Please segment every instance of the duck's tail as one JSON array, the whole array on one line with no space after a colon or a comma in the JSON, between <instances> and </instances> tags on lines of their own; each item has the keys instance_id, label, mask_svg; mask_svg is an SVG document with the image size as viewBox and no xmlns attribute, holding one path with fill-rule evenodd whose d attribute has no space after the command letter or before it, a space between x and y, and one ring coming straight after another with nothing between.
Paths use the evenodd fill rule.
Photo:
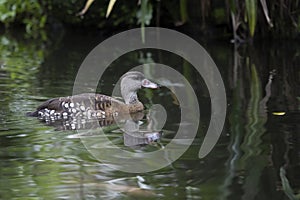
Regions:
<instances>
[{"instance_id":1,"label":"duck's tail","mask_svg":"<svg viewBox=\"0 0 300 200\"><path fill-rule=\"evenodd\" d=\"M33 111L35 112L28 112L27 111L26 116L31 117L38 117L38 111Z\"/></svg>"}]
</instances>

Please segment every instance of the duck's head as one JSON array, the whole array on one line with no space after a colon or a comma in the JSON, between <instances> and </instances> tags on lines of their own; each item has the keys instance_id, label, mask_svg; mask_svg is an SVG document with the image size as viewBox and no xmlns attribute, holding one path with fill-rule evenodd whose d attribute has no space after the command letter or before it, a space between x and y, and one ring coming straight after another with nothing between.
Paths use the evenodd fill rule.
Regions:
<instances>
[{"instance_id":1,"label":"duck's head","mask_svg":"<svg viewBox=\"0 0 300 200\"><path fill-rule=\"evenodd\" d=\"M143 87L147 88L151 88L153 89L158 88L158 85L152 82L145 78L144 74L140 73L142 72L135 71L131 71L126 73L121 77L121 84L120 82L121 92L122 96L125 101L126 104L132 104L137 102L138 100L137 95L137 91Z\"/></svg>"}]
</instances>

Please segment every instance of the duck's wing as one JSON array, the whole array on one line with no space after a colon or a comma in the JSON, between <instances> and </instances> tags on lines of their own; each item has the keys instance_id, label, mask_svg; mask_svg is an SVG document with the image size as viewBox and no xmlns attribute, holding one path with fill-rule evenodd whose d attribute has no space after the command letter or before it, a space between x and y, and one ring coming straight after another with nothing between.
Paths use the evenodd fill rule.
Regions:
<instances>
[{"instance_id":1,"label":"duck's wing","mask_svg":"<svg viewBox=\"0 0 300 200\"><path fill-rule=\"evenodd\" d=\"M75 106L82 106L82 105L92 110L101 111L105 112L108 114L112 113L115 110L125 107L125 103L112 97L106 95L100 94L91 94L87 93L89 94L82 94L74 96L71 98L71 102L75 102Z\"/></svg>"},{"instance_id":2,"label":"duck's wing","mask_svg":"<svg viewBox=\"0 0 300 200\"><path fill-rule=\"evenodd\" d=\"M111 107L122 107L126 104L109 96L104 95L100 94L89 93L85 93L83 94L82 94L71 96L55 98L50 99L41 104L41 105L37 107L36 111L29 113L26 114L29 116L38 116L38 112L46 110L51 112L52 110L56 113L68 112L69 113L76 113L80 111L83 112L87 110L91 110L100 111L110 114L114 109Z\"/></svg>"}]
</instances>

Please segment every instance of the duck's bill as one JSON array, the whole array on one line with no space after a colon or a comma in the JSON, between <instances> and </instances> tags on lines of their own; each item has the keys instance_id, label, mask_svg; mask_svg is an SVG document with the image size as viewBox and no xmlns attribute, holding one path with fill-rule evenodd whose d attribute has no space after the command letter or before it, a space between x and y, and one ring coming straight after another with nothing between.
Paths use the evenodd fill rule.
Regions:
<instances>
[{"instance_id":1,"label":"duck's bill","mask_svg":"<svg viewBox=\"0 0 300 200\"><path fill-rule=\"evenodd\" d=\"M146 88L150 88L154 89L158 88L158 85L157 84L152 82L147 79L144 79L142 82L142 86Z\"/></svg>"}]
</instances>

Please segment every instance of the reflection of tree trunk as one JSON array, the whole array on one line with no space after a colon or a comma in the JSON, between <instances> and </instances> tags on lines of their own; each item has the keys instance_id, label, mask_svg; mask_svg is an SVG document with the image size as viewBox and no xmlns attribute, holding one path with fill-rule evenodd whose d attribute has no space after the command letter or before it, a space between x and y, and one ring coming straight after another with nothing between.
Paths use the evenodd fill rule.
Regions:
<instances>
[{"instance_id":1,"label":"reflection of tree trunk","mask_svg":"<svg viewBox=\"0 0 300 200\"><path fill-rule=\"evenodd\" d=\"M202 18L201 28L204 29L206 25L206 23L205 18L207 17L210 5L210 0L201 0L201 20Z\"/></svg>"},{"instance_id":2,"label":"reflection of tree trunk","mask_svg":"<svg viewBox=\"0 0 300 200\"><path fill-rule=\"evenodd\" d=\"M238 77L238 67L240 64L240 56L238 52L238 45L236 44L234 44L234 58L233 73L233 87L236 88L236 85Z\"/></svg>"},{"instance_id":3,"label":"reflection of tree trunk","mask_svg":"<svg viewBox=\"0 0 300 200\"><path fill-rule=\"evenodd\" d=\"M160 0L157 0L156 3L156 26L159 27L160 27L160 18L161 4Z\"/></svg>"},{"instance_id":4,"label":"reflection of tree trunk","mask_svg":"<svg viewBox=\"0 0 300 200\"><path fill-rule=\"evenodd\" d=\"M293 88L290 86L295 86L293 87L295 88L299 87L296 84L294 85L290 82L288 82L292 80L289 79L293 72L290 72L285 68L283 68L283 79L284 93L287 99L287 106L290 111L293 111L298 109L297 104L297 99L295 97L298 95L295 93L293 93ZM294 73L298 73L296 72L294 72Z\"/></svg>"}]
</instances>

